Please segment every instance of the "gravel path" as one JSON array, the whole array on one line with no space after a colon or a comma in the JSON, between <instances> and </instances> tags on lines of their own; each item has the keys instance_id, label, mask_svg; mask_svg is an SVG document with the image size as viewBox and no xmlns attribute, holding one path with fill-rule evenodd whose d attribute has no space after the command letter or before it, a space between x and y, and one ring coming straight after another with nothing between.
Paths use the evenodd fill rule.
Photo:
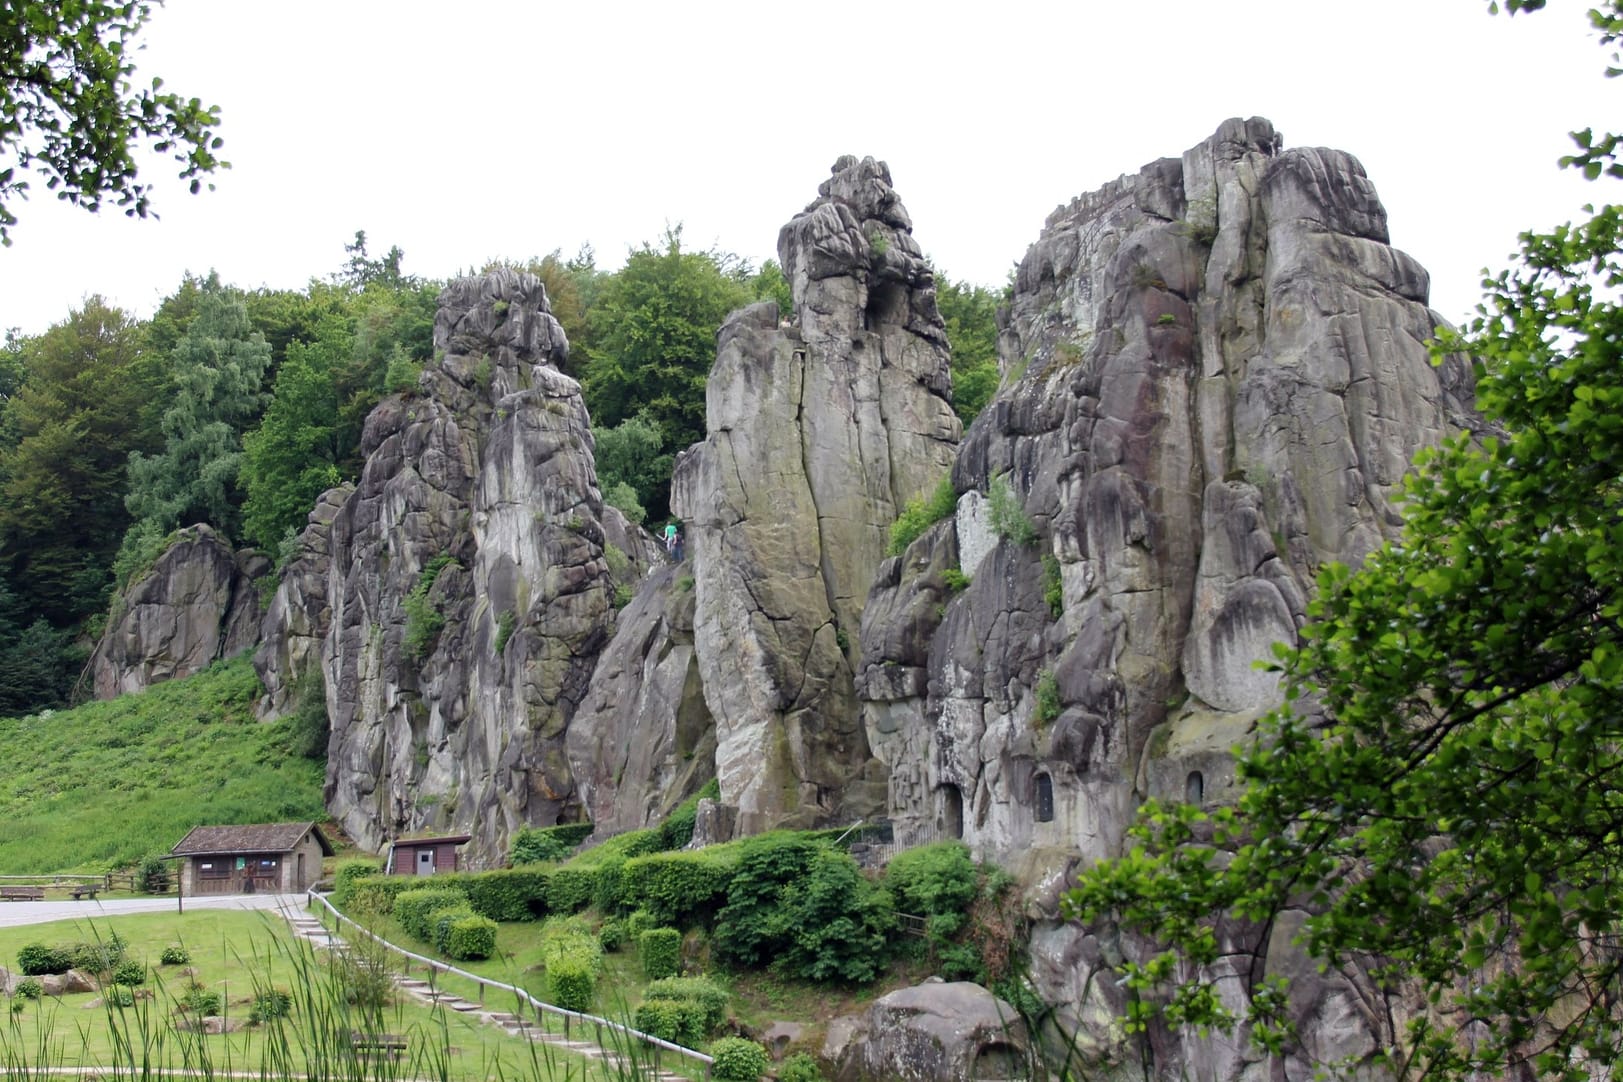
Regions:
<instances>
[{"instance_id":1,"label":"gravel path","mask_svg":"<svg viewBox=\"0 0 1623 1082\"><path fill-rule=\"evenodd\" d=\"M177 902L175 898L130 898L123 899L24 901L0 901L0 928L58 921L176 910ZM304 895L254 894L186 897L181 901L185 911L220 908L250 910L277 910L288 916L304 911Z\"/></svg>"}]
</instances>

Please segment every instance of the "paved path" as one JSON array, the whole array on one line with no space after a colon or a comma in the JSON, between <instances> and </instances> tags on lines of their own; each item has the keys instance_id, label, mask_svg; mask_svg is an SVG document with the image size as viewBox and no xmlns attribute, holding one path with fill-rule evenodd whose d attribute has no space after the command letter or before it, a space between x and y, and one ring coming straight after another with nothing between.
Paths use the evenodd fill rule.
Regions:
<instances>
[{"instance_id":1,"label":"paved path","mask_svg":"<svg viewBox=\"0 0 1623 1082\"><path fill-rule=\"evenodd\" d=\"M0 902L0 927L28 925L63 920L90 919L150 912L174 911L177 906L176 898L132 898L84 900L12 901ZM220 908L248 910L277 910L287 915L304 912L304 895L257 894L185 897L182 902L185 911Z\"/></svg>"}]
</instances>

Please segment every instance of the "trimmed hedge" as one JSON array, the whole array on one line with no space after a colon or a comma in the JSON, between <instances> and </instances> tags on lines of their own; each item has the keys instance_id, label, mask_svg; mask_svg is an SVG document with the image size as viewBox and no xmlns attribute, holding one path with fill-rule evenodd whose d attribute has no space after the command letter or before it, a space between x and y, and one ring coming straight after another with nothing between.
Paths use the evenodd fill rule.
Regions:
<instances>
[{"instance_id":1,"label":"trimmed hedge","mask_svg":"<svg viewBox=\"0 0 1623 1082\"><path fill-rule=\"evenodd\" d=\"M737 853L716 853L700 850L655 853L627 860L622 871L622 901L627 908L647 910L659 924L681 928L706 924L727 901L730 884L737 867Z\"/></svg>"},{"instance_id":2,"label":"trimmed hedge","mask_svg":"<svg viewBox=\"0 0 1623 1082\"><path fill-rule=\"evenodd\" d=\"M655 928L642 933L638 940L640 958L646 975L651 980L674 977L680 973L682 933L673 928Z\"/></svg>"},{"instance_id":3,"label":"trimmed hedge","mask_svg":"<svg viewBox=\"0 0 1623 1082\"><path fill-rule=\"evenodd\" d=\"M598 869L565 866L552 870L548 881L546 899L549 912L560 914L574 913L590 904L593 900L597 885Z\"/></svg>"},{"instance_id":4,"label":"trimmed hedge","mask_svg":"<svg viewBox=\"0 0 1623 1082\"><path fill-rule=\"evenodd\" d=\"M495 954L498 923L475 913L451 922L445 954L456 960L472 960L487 959Z\"/></svg>"},{"instance_id":5,"label":"trimmed hedge","mask_svg":"<svg viewBox=\"0 0 1623 1082\"><path fill-rule=\"evenodd\" d=\"M590 927L581 917L554 917L544 922L541 933L543 959L546 970L546 999L559 1007L582 1012L590 1010L595 999L596 983L601 965L601 947Z\"/></svg>"},{"instance_id":6,"label":"trimmed hedge","mask_svg":"<svg viewBox=\"0 0 1623 1082\"><path fill-rule=\"evenodd\" d=\"M475 913L496 922L516 922L537 920L550 910L546 902L550 872L537 868L526 867L455 876L465 890Z\"/></svg>"},{"instance_id":7,"label":"trimmed hedge","mask_svg":"<svg viewBox=\"0 0 1623 1082\"><path fill-rule=\"evenodd\" d=\"M349 904L355 884L361 880L379 875L381 868L376 862L368 860L352 860L340 864L336 870L333 897L334 903L341 907Z\"/></svg>"},{"instance_id":8,"label":"trimmed hedge","mask_svg":"<svg viewBox=\"0 0 1623 1082\"><path fill-rule=\"evenodd\" d=\"M352 910L361 914L387 915L392 913L395 897L410 890L423 889L418 876L388 876L378 875L354 880L350 887L348 901L339 903L347 910ZM451 876L435 876L436 880L451 879Z\"/></svg>"},{"instance_id":9,"label":"trimmed hedge","mask_svg":"<svg viewBox=\"0 0 1623 1082\"><path fill-rule=\"evenodd\" d=\"M470 909L468 897L460 891L439 887L423 888L402 892L395 897L392 908L392 915L409 935L418 940L430 943L434 942L434 932L430 919L432 913L452 907L465 910Z\"/></svg>"},{"instance_id":10,"label":"trimmed hedge","mask_svg":"<svg viewBox=\"0 0 1623 1082\"><path fill-rule=\"evenodd\" d=\"M700 1011L701 1038L706 1037L725 1021L729 999L728 993L706 977L670 977L651 981L644 991L644 998L690 1003Z\"/></svg>"},{"instance_id":11,"label":"trimmed hedge","mask_svg":"<svg viewBox=\"0 0 1623 1082\"><path fill-rule=\"evenodd\" d=\"M440 954L449 955L450 934L452 925L459 921L476 915L463 897L454 903L432 911L427 918L427 927L430 934L429 940Z\"/></svg>"}]
</instances>

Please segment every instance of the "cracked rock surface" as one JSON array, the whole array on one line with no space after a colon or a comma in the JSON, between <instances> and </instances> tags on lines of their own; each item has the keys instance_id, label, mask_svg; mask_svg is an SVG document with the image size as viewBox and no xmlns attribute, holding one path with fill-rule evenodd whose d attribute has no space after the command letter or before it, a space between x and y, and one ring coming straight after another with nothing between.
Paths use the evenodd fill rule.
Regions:
<instances>
[{"instance_id":1,"label":"cracked rock surface","mask_svg":"<svg viewBox=\"0 0 1623 1082\"><path fill-rule=\"evenodd\" d=\"M1438 326L1420 265L1388 244L1385 213L1356 158L1331 149L1288 149L1267 120L1232 120L1180 158L1162 159L1056 210L1020 265L999 334L1004 387L967 433L953 472L959 513L881 567L866 609L858 684L870 746L889 769L889 810L904 839L956 836L1050 889L1037 900L1032 976L1093 1071L1117 1057L1139 1058L1112 1027L1123 1005L1106 961L1126 947L1056 918L1058 890L1079 863L1119 854L1134 808L1147 796L1217 802L1233 791L1231 748L1281 698L1275 676L1253 666L1301 627L1317 570L1329 560L1355 565L1397 530L1399 483L1416 451L1475 424L1468 363L1457 356L1434 368L1425 344ZM1366 1056L1383 1012L1355 1007L1368 992L1327 978L1306 982L1298 1009L1336 1056ZM1201 1078L1266 1077L1245 1049L1204 1047ZM1190 1067L1193 1048L1162 1032L1152 1060L1163 1078ZM971 580L961 594L944 589L948 569ZM1029 520L1036 540L1022 544L1009 522Z\"/></svg>"},{"instance_id":2,"label":"cracked rock surface","mask_svg":"<svg viewBox=\"0 0 1623 1082\"><path fill-rule=\"evenodd\" d=\"M961 430L949 403L950 359L931 274L883 162L846 156L836 163L818 198L779 232L779 258L794 298L794 313L779 313L770 301L734 313L719 331L717 360L707 387L707 439L678 459L672 507L687 523L696 587L694 645L706 702L716 724L716 769L723 803L737 807L740 832L847 821L884 807L884 774L872 757L857 711L852 674L864 601L887 544L888 528L906 501L929 490L949 469Z\"/></svg>"}]
</instances>

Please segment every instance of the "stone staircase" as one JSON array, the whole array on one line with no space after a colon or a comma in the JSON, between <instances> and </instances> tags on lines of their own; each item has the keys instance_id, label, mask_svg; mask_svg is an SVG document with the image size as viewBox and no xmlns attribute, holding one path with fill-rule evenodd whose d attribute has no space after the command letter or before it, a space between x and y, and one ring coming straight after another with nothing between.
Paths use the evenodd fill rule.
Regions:
<instances>
[{"instance_id":1,"label":"stone staircase","mask_svg":"<svg viewBox=\"0 0 1623 1082\"><path fill-rule=\"evenodd\" d=\"M649 1049L639 1053L635 1063L621 1051L602 1045L585 1023L572 1028L572 1032L558 1032L534 1019L520 1017L512 1012L489 1009L483 1005L435 988L429 981L408 977L397 977L395 983L402 991L423 1003L475 1018L479 1022L497 1027L510 1036L521 1037L598 1062L625 1079L637 1078L654 1082L691 1082L690 1076L660 1068L657 1050ZM301 911L288 910L284 912L296 937L310 943L315 950L344 951L348 946L341 937L327 929L319 919Z\"/></svg>"}]
</instances>

